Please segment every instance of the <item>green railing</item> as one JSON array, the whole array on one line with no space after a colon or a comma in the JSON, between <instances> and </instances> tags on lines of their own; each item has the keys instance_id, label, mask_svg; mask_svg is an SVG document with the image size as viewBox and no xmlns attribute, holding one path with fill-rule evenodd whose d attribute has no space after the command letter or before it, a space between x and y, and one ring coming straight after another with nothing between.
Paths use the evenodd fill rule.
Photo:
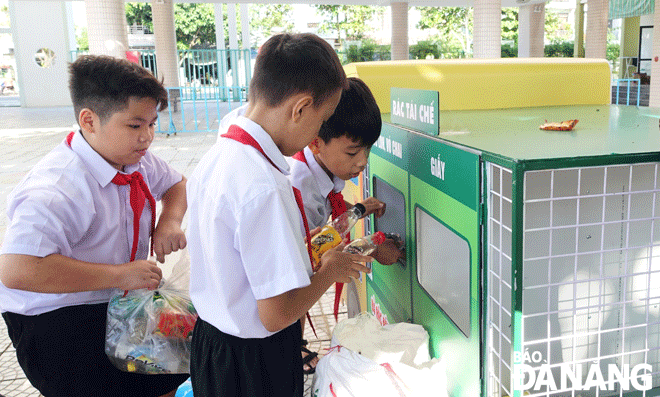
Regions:
<instances>
[{"instance_id":1,"label":"green railing","mask_svg":"<svg viewBox=\"0 0 660 397\"><path fill-rule=\"evenodd\" d=\"M255 51L248 49L197 49L193 50L178 50L179 81L180 85L180 101L186 101L206 97L210 99L219 99L223 101L243 101L247 99L247 90L251 77L253 64L252 59ZM150 70L158 78L158 73L155 49L132 49L140 54L141 65ZM71 51L71 60L88 52L80 51Z\"/></svg>"},{"instance_id":2,"label":"green railing","mask_svg":"<svg viewBox=\"0 0 660 397\"><path fill-rule=\"evenodd\" d=\"M613 86L612 92L613 98L611 103L619 105L619 104L623 105L623 101L621 99L621 94L623 94L621 88L622 84L625 91L625 105L631 105L631 97L634 97L635 106L640 106L641 83L641 79L615 79L611 81ZM635 89L634 90L631 96L631 88Z\"/></svg>"}]
</instances>

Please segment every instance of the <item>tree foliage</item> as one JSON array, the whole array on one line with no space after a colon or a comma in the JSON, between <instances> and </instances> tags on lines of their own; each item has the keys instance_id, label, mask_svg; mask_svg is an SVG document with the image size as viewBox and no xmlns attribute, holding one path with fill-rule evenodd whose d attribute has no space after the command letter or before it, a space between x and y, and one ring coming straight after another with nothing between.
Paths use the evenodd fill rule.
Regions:
<instances>
[{"instance_id":1,"label":"tree foliage","mask_svg":"<svg viewBox=\"0 0 660 397\"><path fill-rule=\"evenodd\" d=\"M181 49L200 48L207 48L216 46L216 33L214 4L208 3L175 3L174 8L177 47ZM279 4L251 4L249 8L250 18L250 28L253 36L269 37L274 31L293 31L292 12L292 6ZM125 3L125 9L128 26L135 24L145 26L148 31L153 33L153 26L152 11L150 3ZM227 21L227 5L223 3L223 22L225 42L225 47L229 47L229 35ZM240 9L237 9L237 29L241 29ZM239 46L242 39L239 35Z\"/></svg>"},{"instance_id":2,"label":"tree foliage","mask_svg":"<svg viewBox=\"0 0 660 397\"><path fill-rule=\"evenodd\" d=\"M339 40L359 40L365 38L370 29L369 24L378 16L382 16L384 11L383 7L359 5L313 5L325 19L319 28L319 33L328 33L332 32L336 33Z\"/></svg>"},{"instance_id":3,"label":"tree foliage","mask_svg":"<svg viewBox=\"0 0 660 397\"><path fill-rule=\"evenodd\" d=\"M293 16L292 17L293 7L289 4L250 4L250 25L251 33L258 36L262 39L269 37L274 33L279 32L289 32L294 29Z\"/></svg>"},{"instance_id":4,"label":"tree foliage","mask_svg":"<svg viewBox=\"0 0 660 397\"><path fill-rule=\"evenodd\" d=\"M178 48L187 49L197 47L208 48L216 45L216 40L214 5L209 3L175 3L174 8L176 36L177 42L183 44Z\"/></svg>"},{"instance_id":5,"label":"tree foliage","mask_svg":"<svg viewBox=\"0 0 660 397\"><path fill-rule=\"evenodd\" d=\"M416 26L420 30L437 30L437 35L430 37L431 41L435 40L437 43L437 49L438 53L470 52L471 40L473 28L473 8L449 7L415 7L420 13L420 19ZM427 50L420 50L419 56Z\"/></svg>"}]
</instances>

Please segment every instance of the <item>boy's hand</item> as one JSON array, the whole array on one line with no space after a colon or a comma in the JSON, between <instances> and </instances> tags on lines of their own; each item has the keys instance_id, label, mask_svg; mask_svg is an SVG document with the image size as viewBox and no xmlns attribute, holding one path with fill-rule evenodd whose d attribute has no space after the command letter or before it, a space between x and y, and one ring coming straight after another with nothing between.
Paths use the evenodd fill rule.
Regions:
<instances>
[{"instance_id":1,"label":"boy's hand","mask_svg":"<svg viewBox=\"0 0 660 397\"><path fill-rule=\"evenodd\" d=\"M150 290L154 290L158 288L162 275L162 270L157 266L156 262L147 260L138 260L117 266L118 272L118 288L124 290L130 290L146 288Z\"/></svg>"},{"instance_id":2,"label":"boy's hand","mask_svg":"<svg viewBox=\"0 0 660 397\"><path fill-rule=\"evenodd\" d=\"M370 197L360 203L365 207L366 211L364 215L365 217L371 214L374 214L376 218L381 217L385 212L386 208L386 204L374 197Z\"/></svg>"},{"instance_id":3,"label":"boy's hand","mask_svg":"<svg viewBox=\"0 0 660 397\"><path fill-rule=\"evenodd\" d=\"M336 282L340 282L344 283L351 282L351 278L359 279L359 272L369 273L370 269L362 264L365 262L369 262L373 261L373 257L348 253L343 251L347 243L343 242L341 244L327 251L321 258L321 265L318 272L328 272L329 277Z\"/></svg>"},{"instance_id":4,"label":"boy's hand","mask_svg":"<svg viewBox=\"0 0 660 397\"><path fill-rule=\"evenodd\" d=\"M405 252L403 248L399 246L397 242L391 239L387 239L381 244L380 244L372 254L373 258L381 264L384 265L391 265L395 263L401 259L405 258Z\"/></svg>"},{"instance_id":5,"label":"boy's hand","mask_svg":"<svg viewBox=\"0 0 660 397\"><path fill-rule=\"evenodd\" d=\"M161 219L159 222L153 235L154 247L154 251L157 261L164 264L164 256L179 250L186 247L187 243L185 235L180 226L179 222L172 220L165 220Z\"/></svg>"}]
</instances>

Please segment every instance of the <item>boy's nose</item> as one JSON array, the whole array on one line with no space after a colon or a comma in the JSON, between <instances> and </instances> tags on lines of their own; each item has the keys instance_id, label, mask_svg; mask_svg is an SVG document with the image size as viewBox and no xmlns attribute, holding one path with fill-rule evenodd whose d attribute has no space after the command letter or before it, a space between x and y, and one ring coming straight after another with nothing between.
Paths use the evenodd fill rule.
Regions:
<instances>
[{"instance_id":1,"label":"boy's nose","mask_svg":"<svg viewBox=\"0 0 660 397\"><path fill-rule=\"evenodd\" d=\"M151 141L154 139L155 135L155 128L148 126L147 127L143 129L139 137L140 141L143 142Z\"/></svg>"},{"instance_id":2,"label":"boy's nose","mask_svg":"<svg viewBox=\"0 0 660 397\"><path fill-rule=\"evenodd\" d=\"M363 170L366 166L368 161L368 153L362 153L358 156L356 165L362 168Z\"/></svg>"}]
</instances>

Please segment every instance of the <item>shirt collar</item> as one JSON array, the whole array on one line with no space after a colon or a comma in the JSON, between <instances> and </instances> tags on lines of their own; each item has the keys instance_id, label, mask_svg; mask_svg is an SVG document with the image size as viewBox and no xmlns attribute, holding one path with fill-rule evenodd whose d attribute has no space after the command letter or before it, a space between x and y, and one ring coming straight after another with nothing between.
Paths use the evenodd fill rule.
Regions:
<instances>
[{"instance_id":1,"label":"shirt collar","mask_svg":"<svg viewBox=\"0 0 660 397\"><path fill-rule=\"evenodd\" d=\"M243 116L238 116L235 120L233 124L237 125L250 134L259 144L266 155L284 175L289 175L290 171L290 167L285 158L279 149L275 144L272 138L260 125L249 119Z\"/></svg>"},{"instance_id":2,"label":"shirt collar","mask_svg":"<svg viewBox=\"0 0 660 397\"><path fill-rule=\"evenodd\" d=\"M308 166L314 177L318 183L320 192L323 197L327 197L331 191L340 192L344 189L345 181L333 175L332 180L316 160L310 148L305 146L303 152L307 161Z\"/></svg>"},{"instance_id":3,"label":"shirt collar","mask_svg":"<svg viewBox=\"0 0 660 397\"><path fill-rule=\"evenodd\" d=\"M94 150L84 138L80 130L74 134L71 143L71 148L76 154L80 156L87 166L88 170L101 186L104 187L110 183L117 173L118 171L107 162L99 153ZM134 171L133 168L137 169L138 165L137 164L126 168L126 171Z\"/></svg>"}]
</instances>

